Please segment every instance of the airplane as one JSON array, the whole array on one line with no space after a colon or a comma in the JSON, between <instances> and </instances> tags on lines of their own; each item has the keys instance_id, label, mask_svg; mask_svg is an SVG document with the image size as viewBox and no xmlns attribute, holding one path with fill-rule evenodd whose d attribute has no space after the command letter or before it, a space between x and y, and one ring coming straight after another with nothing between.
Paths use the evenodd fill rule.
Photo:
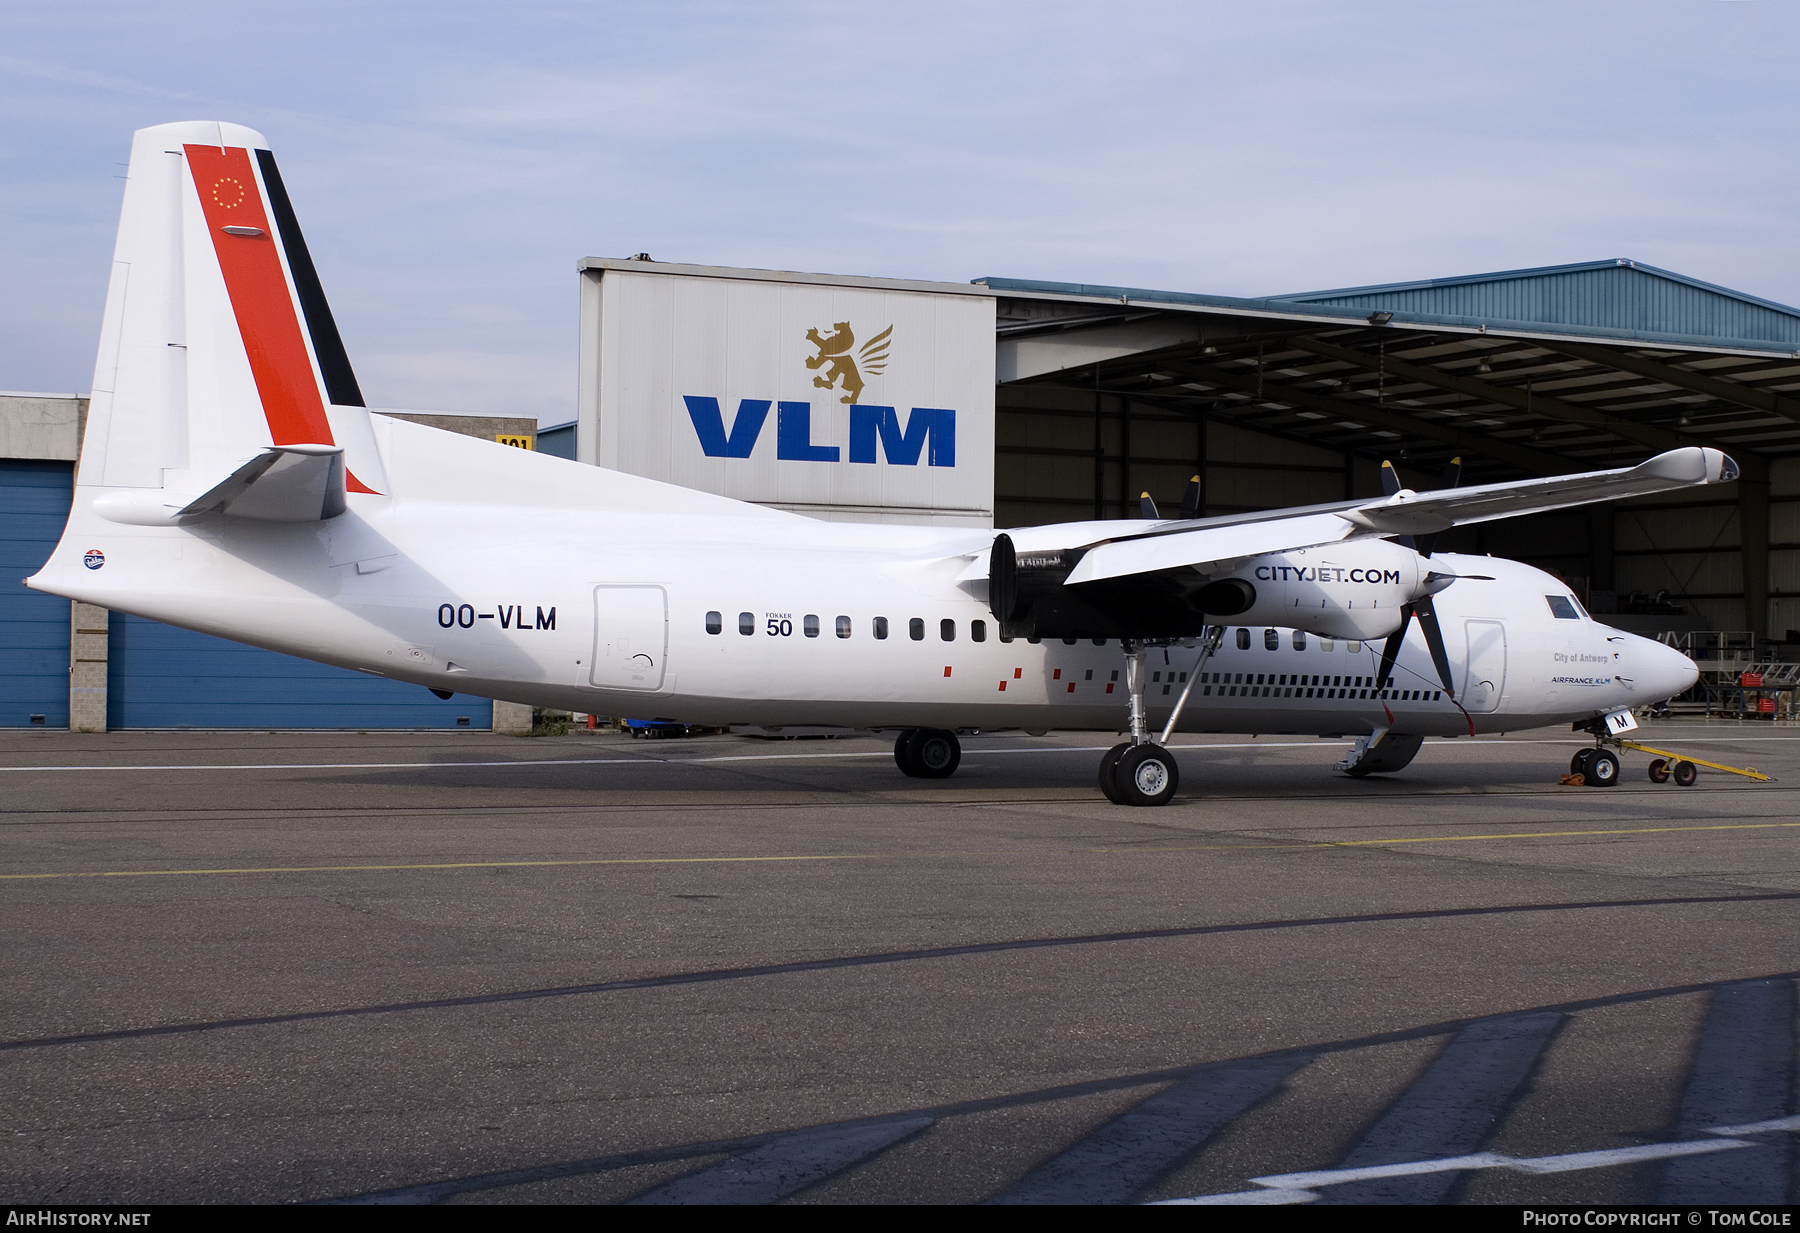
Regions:
<instances>
[{"instance_id":1,"label":"airplane","mask_svg":"<svg viewBox=\"0 0 1800 1233\"><path fill-rule=\"evenodd\" d=\"M417 425L367 410L267 141L252 129L211 121L159 125L135 133L73 505L61 542L28 585L41 591L426 688L579 712L654 717L699 725L829 725L894 733L898 769L921 779L951 776L961 759L959 731L1102 730L1130 734L1101 759L1099 785L1119 805L1165 805L1177 792L1174 732L1300 734L1357 738L1338 768L1356 776L1404 769L1425 740L1570 723L1601 736L1604 721L1687 690L1698 672L1680 651L1594 621L1561 580L1517 561L1431 551L1436 535L1457 525L1736 479L1736 463L1713 448L1677 448L1630 468L1415 492L1385 467L1385 495L1251 514L1139 518L995 529L830 523ZM1591 760L1589 783L1617 780L1611 754Z\"/></svg>"}]
</instances>

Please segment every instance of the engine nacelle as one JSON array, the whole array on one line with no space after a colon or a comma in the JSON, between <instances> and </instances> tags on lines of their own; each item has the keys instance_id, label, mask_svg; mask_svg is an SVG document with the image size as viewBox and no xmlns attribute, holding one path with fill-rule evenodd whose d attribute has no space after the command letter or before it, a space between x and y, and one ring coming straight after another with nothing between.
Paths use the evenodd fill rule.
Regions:
<instances>
[{"instance_id":1,"label":"engine nacelle","mask_svg":"<svg viewBox=\"0 0 1800 1233\"><path fill-rule=\"evenodd\" d=\"M1211 577L1194 600L1215 622L1288 627L1327 637L1367 641L1384 637L1401 627L1403 606L1439 589L1424 558L1411 549L1380 539L1266 555L1247 560L1225 575Z\"/></svg>"}]
</instances>

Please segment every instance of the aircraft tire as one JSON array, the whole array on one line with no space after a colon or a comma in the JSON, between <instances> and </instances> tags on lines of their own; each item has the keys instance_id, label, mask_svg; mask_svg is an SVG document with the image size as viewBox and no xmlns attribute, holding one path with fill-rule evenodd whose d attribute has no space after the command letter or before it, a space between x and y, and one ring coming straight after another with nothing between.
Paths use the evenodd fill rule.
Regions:
<instances>
[{"instance_id":1,"label":"aircraft tire","mask_svg":"<svg viewBox=\"0 0 1800 1233\"><path fill-rule=\"evenodd\" d=\"M894 755L896 764L903 774L909 777L917 777L918 773L912 761L910 750L912 740L918 730L907 729L900 732L895 742Z\"/></svg>"},{"instance_id":2,"label":"aircraft tire","mask_svg":"<svg viewBox=\"0 0 1800 1233\"><path fill-rule=\"evenodd\" d=\"M1608 750L1598 749L1591 751L1583 773L1587 785L1597 787L1613 787L1620 781L1620 765L1617 757Z\"/></svg>"},{"instance_id":3,"label":"aircraft tire","mask_svg":"<svg viewBox=\"0 0 1800 1233\"><path fill-rule=\"evenodd\" d=\"M1179 784L1179 770L1174 756L1158 744L1148 743L1129 748L1120 758L1115 768L1114 779L1115 787L1126 804L1143 807L1164 805L1173 799Z\"/></svg>"},{"instance_id":4,"label":"aircraft tire","mask_svg":"<svg viewBox=\"0 0 1800 1233\"><path fill-rule=\"evenodd\" d=\"M960 743L954 732L946 730L920 729L914 732L908 746L908 755L916 777L930 779L950 778L959 766L961 754Z\"/></svg>"},{"instance_id":5,"label":"aircraft tire","mask_svg":"<svg viewBox=\"0 0 1800 1233\"><path fill-rule=\"evenodd\" d=\"M1587 762L1595 752L1591 747L1580 750L1571 758L1569 774L1574 775L1585 775Z\"/></svg>"},{"instance_id":6,"label":"aircraft tire","mask_svg":"<svg viewBox=\"0 0 1800 1233\"><path fill-rule=\"evenodd\" d=\"M1697 779L1697 767L1691 762L1682 759L1676 763L1672 769L1672 775L1677 785L1683 787L1692 786Z\"/></svg>"},{"instance_id":7,"label":"aircraft tire","mask_svg":"<svg viewBox=\"0 0 1800 1233\"><path fill-rule=\"evenodd\" d=\"M1104 755L1100 763L1098 775L1099 786L1108 800L1115 805L1124 805L1128 803L1121 794L1116 780L1116 771L1120 758L1133 747L1127 742L1115 746Z\"/></svg>"}]
</instances>

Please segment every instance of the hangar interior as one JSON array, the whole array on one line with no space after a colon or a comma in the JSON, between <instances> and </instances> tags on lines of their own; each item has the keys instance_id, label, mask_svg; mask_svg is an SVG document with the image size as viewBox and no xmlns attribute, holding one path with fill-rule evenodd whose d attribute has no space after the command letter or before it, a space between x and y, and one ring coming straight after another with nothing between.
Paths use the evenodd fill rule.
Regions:
<instances>
[{"instance_id":1,"label":"hangar interior","mask_svg":"<svg viewBox=\"0 0 1800 1233\"><path fill-rule=\"evenodd\" d=\"M1744 477L1727 491L1707 490L1464 528L1444 536L1440 549L1516 557L1565 577L1595 612L1639 633L1721 631L1737 649L1773 655L1772 641L1800 641L1800 311L1633 261L1618 259L1454 278L1282 295L1256 299L995 278L981 280L997 293L997 521L1004 526L1089 517L1135 517L1146 490L1164 511L1177 507L1190 475L1202 474L1204 511L1215 514L1380 494L1380 461L1391 458L1409 486L1436 487L1450 458L1462 457L1462 484L1630 465L1678 445L1716 445L1737 459Z\"/></svg>"},{"instance_id":2,"label":"hangar interior","mask_svg":"<svg viewBox=\"0 0 1800 1233\"><path fill-rule=\"evenodd\" d=\"M1004 527L1074 519L1138 517L1144 491L1167 513L1178 508L1190 475L1203 476L1202 512L1216 515L1380 493L1379 463L1390 458L1410 486L1436 487L1450 459L1461 457L1463 484L1622 466L1682 444L1727 449L1743 470L1735 486L1495 523L1447 533L1440 548L1520 558L1564 577L1596 614L1631 631L1664 635L1722 666L1800 654L1800 311L1627 259L1462 277L1252 298L997 278L976 280L995 294L995 524ZM0 394L0 649L0 727L529 727L529 708L460 697L442 703L423 691L33 594L20 584L54 546L68 509L86 399L75 395ZM407 419L576 458L573 423L542 430L530 420L402 413Z\"/></svg>"}]
</instances>

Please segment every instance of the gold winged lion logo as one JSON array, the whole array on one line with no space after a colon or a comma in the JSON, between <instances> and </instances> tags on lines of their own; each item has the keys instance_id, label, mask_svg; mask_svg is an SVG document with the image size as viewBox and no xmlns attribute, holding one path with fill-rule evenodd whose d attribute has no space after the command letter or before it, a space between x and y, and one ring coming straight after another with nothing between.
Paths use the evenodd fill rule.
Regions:
<instances>
[{"instance_id":1,"label":"gold winged lion logo","mask_svg":"<svg viewBox=\"0 0 1800 1233\"><path fill-rule=\"evenodd\" d=\"M844 391L841 403L856 404L864 387L864 375L879 375L885 370L893 326L889 326L867 342L852 356L856 341L849 322L837 322L831 336L822 336L815 327L807 331L806 340L818 348L818 353L805 361L808 369L826 368L824 375L813 377L815 387L829 389L836 386Z\"/></svg>"}]
</instances>

